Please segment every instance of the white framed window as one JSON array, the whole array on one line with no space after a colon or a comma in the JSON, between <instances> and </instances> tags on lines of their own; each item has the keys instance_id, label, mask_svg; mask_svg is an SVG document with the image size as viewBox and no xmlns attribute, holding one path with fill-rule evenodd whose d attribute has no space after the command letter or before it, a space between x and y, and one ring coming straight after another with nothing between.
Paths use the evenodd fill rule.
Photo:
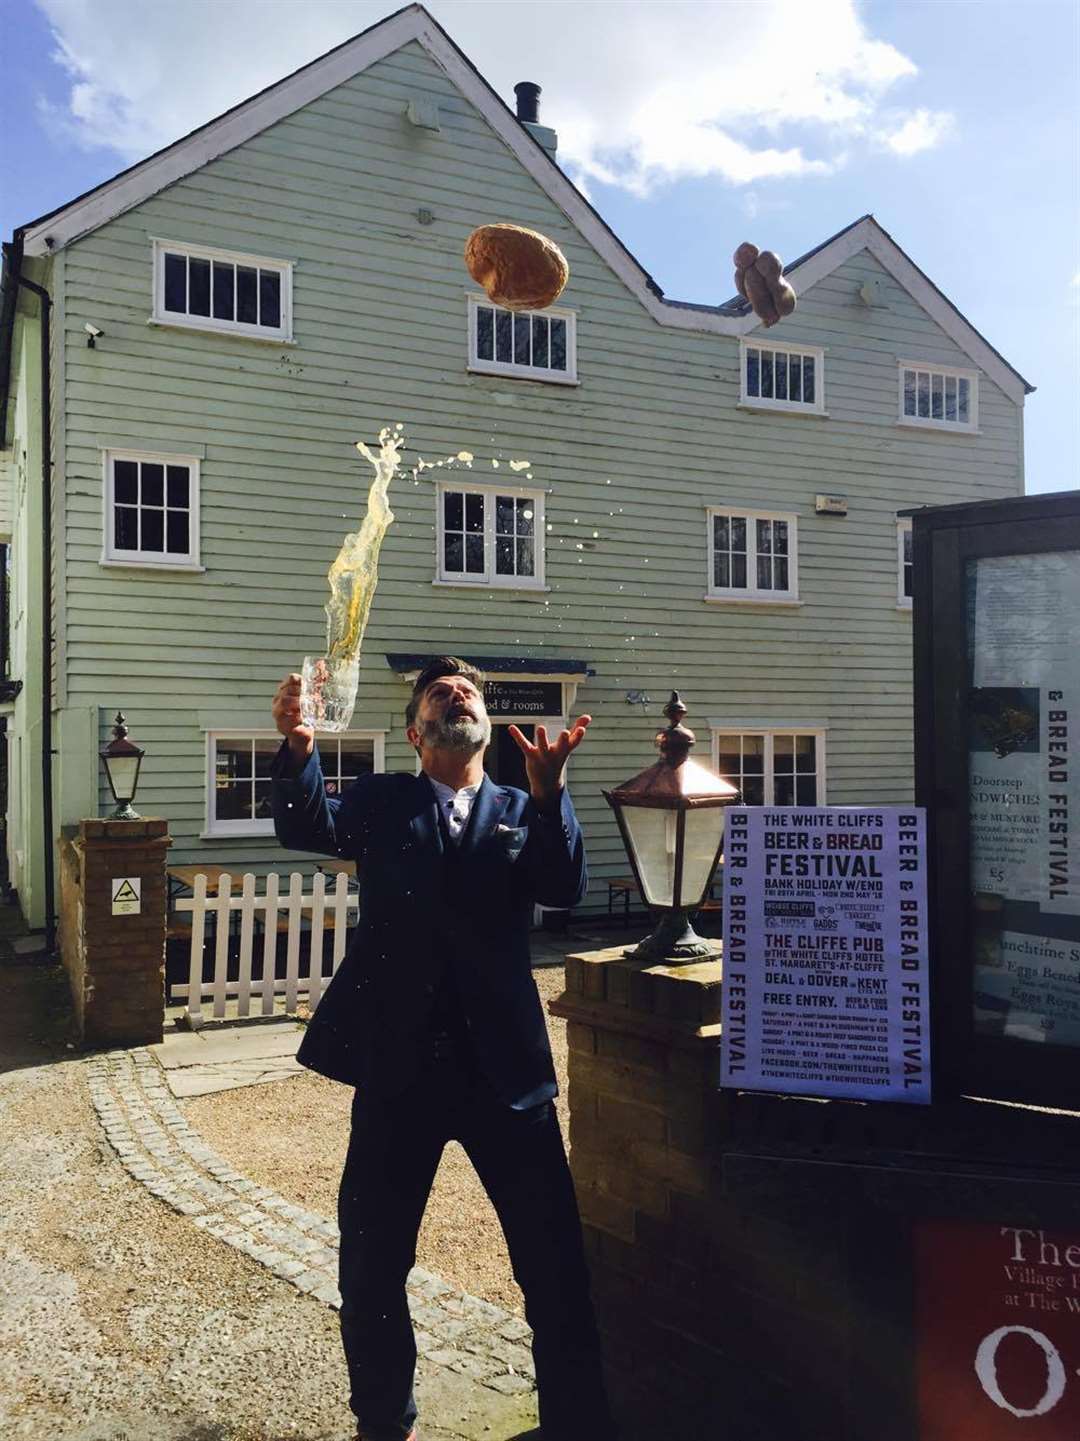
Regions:
<instances>
[{"instance_id":1,"label":"white framed window","mask_svg":"<svg viewBox=\"0 0 1080 1441\"><path fill-rule=\"evenodd\" d=\"M122 450L106 450L103 454L104 478L104 538L102 561L106 563L194 569L199 568L199 462L196 457Z\"/></svg>"},{"instance_id":2,"label":"white framed window","mask_svg":"<svg viewBox=\"0 0 1080 1441\"><path fill-rule=\"evenodd\" d=\"M445 483L437 486L437 582L445 584L470 584L520 588L544 588L544 492L510 486L465 485Z\"/></svg>"},{"instance_id":3,"label":"white framed window","mask_svg":"<svg viewBox=\"0 0 1080 1441\"><path fill-rule=\"evenodd\" d=\"M798 598L797 571L797 521L794 514L752 511L725 507L707 509L708 579L707 598L716 599L795 602Z\"/></svg>"},{"instance_id":4,"label":"white framed window","mask_svg":"<svg viewBox=\"0 0 1080 1441\"><path fill-rule=\"evenodd\" d=\"M750 729L730 729L714 726L712 732L713 765L718 774L740 789L743 805L812 806L826 804L825 769L825 732L823 728L785 727L765 727Z\"/></svg>"},{"instance_id":5,"label":"white framed window","mask_svg":"<svg viewBox=\"0 0 1080 1441\"><path fill-rule=\"evenodd\" d=\"M912 605L913 587L913 575L912 524L910 519L900 519L897 523L897 603L900 608L910 609Z\"/></svg>"},{"instance_id":6,"label":"white framed window","mask_svg":"<svg viewBox=\"0 0 1080 1441\"><path fill-rule=\"evenodd\" d=\"M252 731L211 731L207 733L207 791L206 836L253 836L274 834L271 797L271 766L280 747L281 737L275 730ZM360 775L384 770L384 733L380 731L357 731L318 737L318 748L327 794L336 797Z\"/></svg>"},{"instance_id":7,"label":"white framed window","mask_svg":"<svg viewBox=\"0 0 1080 1441\"><path fill-rule=\"evenodd\" d=\"M468 321L469 369L473 371L569 384L577 384L576 357L576 313L569 309L554 307L539 311L512 311L494 305L483 296L469 295L468 300Z\"/></svg>"},{"instance_id":8,"label":"white framed window","mask_svg":"<svg viewBox=\"0 0 1080 1441\"><path fill-rule=\"evenodd\" d=\"M153 320L158 323L273 340L292 340L292 263L207 247L196 247L155 239L153 243Z\"/></svg>"},{"instance_id":9,"label":"white framed window","mask_svg":"<svg viewBox=\"0 0 1080 1441\"><path fill-rule=\"evenodd\" d=\"M978 426L978 374L974 371L930 365L924 362L901 360L898 364L899 424L972 433Z\"/></svg>"},{"instance_id":10,"label":"white framed window","mask_svg":"<svg viewBox=\"0 0 1080 1441\"><path fill-rule=\"evenodd\" d=\"M741 339L741 385L740 404L749 407L824 415L825 403L824 351L821 347L793 347L757 339L745 339Z\"/></svg>"}]
</instances>

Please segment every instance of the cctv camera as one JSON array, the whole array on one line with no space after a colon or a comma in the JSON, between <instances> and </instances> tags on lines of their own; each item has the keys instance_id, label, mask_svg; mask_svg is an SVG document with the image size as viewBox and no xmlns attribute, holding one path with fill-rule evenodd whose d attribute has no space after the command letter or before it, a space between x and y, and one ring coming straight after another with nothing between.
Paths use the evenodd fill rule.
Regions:
<instances>
[{"instance_id":1,"label":"cctv camera","mask_svg":"<svg viewBox=\"0 0 1080 1441\"><path fill-rule=\"evenodd\" d=\"M104 336L104 331L90 322L86 322L83 327L88 336L87 346L91 348L95 346L96 339Z\"/></svg>"}]
</instances>

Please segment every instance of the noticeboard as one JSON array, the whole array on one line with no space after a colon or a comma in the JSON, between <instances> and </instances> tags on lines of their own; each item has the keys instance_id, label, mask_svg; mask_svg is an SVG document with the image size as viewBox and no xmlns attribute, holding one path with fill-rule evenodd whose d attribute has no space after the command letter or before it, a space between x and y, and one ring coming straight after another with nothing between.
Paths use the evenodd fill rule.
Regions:
<instances>
[{"instance_id":1,"label":"noticeboard","mask_svg":"<svg viewBox=\"0 0 1080 1441\"><path fill-rule=\"evenodd\" d=\"M915 572L916 794L930 812L934 865L931 899L939 994L938 1072L951 1071L954 1090L1062 1106L1080 1105L1080 657L1080 494L1069 494L917 512L913 518Z\"/></svg>"}]
</instances>

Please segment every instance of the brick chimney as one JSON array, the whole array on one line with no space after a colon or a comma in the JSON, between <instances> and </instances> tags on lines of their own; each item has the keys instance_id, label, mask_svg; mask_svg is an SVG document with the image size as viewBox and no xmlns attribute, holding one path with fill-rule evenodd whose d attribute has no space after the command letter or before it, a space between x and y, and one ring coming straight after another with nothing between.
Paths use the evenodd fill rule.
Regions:
<instances>
[{"instance_id":1,"label":"brick chimney","mask_svg":"<svg viewBox=\"0 0 1080 1441\"><path fill-rule=\"evenodd\" d=\"M541 93L541 86L533 82L523 81L517 83L514 88L516 100L516 116L525 129L533 136L553 161L557 151L557 134L555 130L539 123L539 97Z\"/></svg>"}]
</instances>

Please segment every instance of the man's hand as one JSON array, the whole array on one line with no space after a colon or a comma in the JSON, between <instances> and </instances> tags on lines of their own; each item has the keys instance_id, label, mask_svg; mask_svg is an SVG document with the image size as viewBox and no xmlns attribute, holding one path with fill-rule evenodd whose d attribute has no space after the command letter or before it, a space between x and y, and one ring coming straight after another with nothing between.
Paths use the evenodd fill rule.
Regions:
<instances>
[{"instance_id":1,"label":"man's hand","mask_svg":"<svg viewBox=\"0 0 1080 1441\"><path fill-rule=\"evenodd\" d=\"M290 751L295 761L302 762L311 755L314 743L314 728L301 724L300 711L301 676L294 673L286 676L279 686L272 702L272 714L277 730L286 737Z\"/></svg>"},{"instance_id":2,"label":"man's hand","mask_svg":"<svg viewBox=\"0 0 1080 1441\"><path fill-rule=\"evenodd\" d=\"M540 809L552 809L556 806L563 783L562 774L569 756L581 743L591 722L589 714L579 717L571 729L562 731L553 741L549 741L545 726L536 726L534 743L529 741L515 724L508 726L509 733L524 756L530 792L534 801Z\"/></svg>"}]
</instances>

